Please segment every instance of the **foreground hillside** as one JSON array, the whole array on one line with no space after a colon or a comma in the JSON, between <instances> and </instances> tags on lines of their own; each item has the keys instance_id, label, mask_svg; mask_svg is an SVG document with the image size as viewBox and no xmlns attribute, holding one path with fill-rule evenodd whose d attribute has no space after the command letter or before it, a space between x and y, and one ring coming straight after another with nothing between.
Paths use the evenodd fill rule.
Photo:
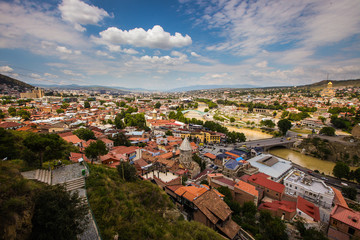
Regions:
<instances>
[{"instance_id":1,"label":"foreground hillside","mask_svg":"<svg viewBox=\"0 0 360 240\"><path fill-rule=\"evenodd\" d=\"M157 186L149 182L138 180L134 182L127 182L121 179L117 171L100 166L91 166L91 172L87 182L88 197L103 239L114 239L115 234L120 239L223 239L218 233L197 222L186 222L181 215L165 193Z\"/></svg>"},{"instance_id":2,"label":"foreground hillside","mask_svg":"<svg viewBox=\"0 0 360 240\"><path fill-rule=\"evenodd\" d=\"M32 89L35 87L31 85L19 80L9 77L5 75L0 74L0 84L4 84L8 86L8 87L15 88L19 90L24 91L28 89Z\"/></svg>"}]
</instances>

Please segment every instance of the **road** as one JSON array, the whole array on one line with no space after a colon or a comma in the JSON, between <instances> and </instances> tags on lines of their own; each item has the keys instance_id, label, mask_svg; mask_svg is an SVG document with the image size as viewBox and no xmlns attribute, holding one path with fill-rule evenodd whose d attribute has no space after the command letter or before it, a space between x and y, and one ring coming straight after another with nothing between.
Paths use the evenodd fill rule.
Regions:
<instances>
[{"instance_id":1,"label":"road","mask_svg":"<svg viewBox=\"0 0 360 240\"><path fill-rule=\"evenodd\" d=\"M279 138L275 138L256 140L250 141L234 144L238 147L242 146L243 145L247 145L245 146L251 148L258 147L268 147L276 145L281 145L285 144L292 143L296 142L296 139L294 138L289 139L285 137L277 137Z\"/></svg>"}]
</instances>

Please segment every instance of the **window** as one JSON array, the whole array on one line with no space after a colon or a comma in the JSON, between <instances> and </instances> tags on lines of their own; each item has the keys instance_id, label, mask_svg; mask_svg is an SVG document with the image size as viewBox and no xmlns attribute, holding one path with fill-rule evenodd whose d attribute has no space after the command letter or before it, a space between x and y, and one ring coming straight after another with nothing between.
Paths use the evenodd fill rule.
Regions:
<instances>
[{"instance_id":1,"label":"window","mask_svg":"<svg viewBox=\"0 0 360 240\"><path fill-rule=\"evenodd\" d=\"M297 189L297 186L295 186L295 189Z\"/></svg>"},{"instance_id":2,"label":"window","mask_svg":"<svg viewBox=\"0 0 360 240\"><path fill-rule=\"evenodd\" d=\"M290 186L291 187L292 187L291 183Z\"/></svg>"},{"instance_id":3,"label":"window","mask_svg":"<svg viewBox=\"0 0 360 240\"><path fill-rule=\"evenodd\" d=\"M352 235L355 233L355 229L350 227L349 226L348 233Z\"/></svg>"},{"instance_id":4,"label":"window","mask_svg":"<svg viewBox=\"0 0 360 240\"><path fill-rule=\"evenodd\" d=\"M286 186L288 186L288 183L286 183Z\"/></svg>"}]
</instances>

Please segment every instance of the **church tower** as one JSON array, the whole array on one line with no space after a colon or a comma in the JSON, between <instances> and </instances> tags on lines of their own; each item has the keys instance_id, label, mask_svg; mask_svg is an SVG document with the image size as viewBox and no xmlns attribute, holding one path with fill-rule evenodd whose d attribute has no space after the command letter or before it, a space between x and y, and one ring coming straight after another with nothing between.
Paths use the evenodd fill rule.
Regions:
<instances>
[{"instance_id":1,"label":"church tower","mask_svg":"<svg viewBox=\"0 0 360 240\"><path fill-rule=\"evenodd\" d=\"M185 168L189 168L190 164L191 166L192 158L192 148L189 141L187 137L186 136L182 143L179 149L180 149L180 164L182 164Z\"/></svg>"}]
</instances>

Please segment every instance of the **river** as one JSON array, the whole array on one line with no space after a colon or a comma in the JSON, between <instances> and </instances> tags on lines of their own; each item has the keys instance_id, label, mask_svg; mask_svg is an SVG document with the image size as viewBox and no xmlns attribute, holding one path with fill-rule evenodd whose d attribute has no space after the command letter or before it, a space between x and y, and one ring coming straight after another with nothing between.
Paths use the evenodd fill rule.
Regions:
<instances>
[{"instance_id":1,"label":"river","mask_svg":"<svg viewBox=\"0 0 360 240\"><path fill-rule=\"evenodd\" d=\"M326 175L330 175L333 176L332 171L336 163L332 162L323 160L313 157L302 154L293 150L282 148L274 148L268 152L272 154L287 160L291 160L292 162L297 164L303 167L313 170L319 170L320 173L324 172ZM350 167L351 170L355 170L357 168L355 167Z\"/></svg>"}]
</instances>

